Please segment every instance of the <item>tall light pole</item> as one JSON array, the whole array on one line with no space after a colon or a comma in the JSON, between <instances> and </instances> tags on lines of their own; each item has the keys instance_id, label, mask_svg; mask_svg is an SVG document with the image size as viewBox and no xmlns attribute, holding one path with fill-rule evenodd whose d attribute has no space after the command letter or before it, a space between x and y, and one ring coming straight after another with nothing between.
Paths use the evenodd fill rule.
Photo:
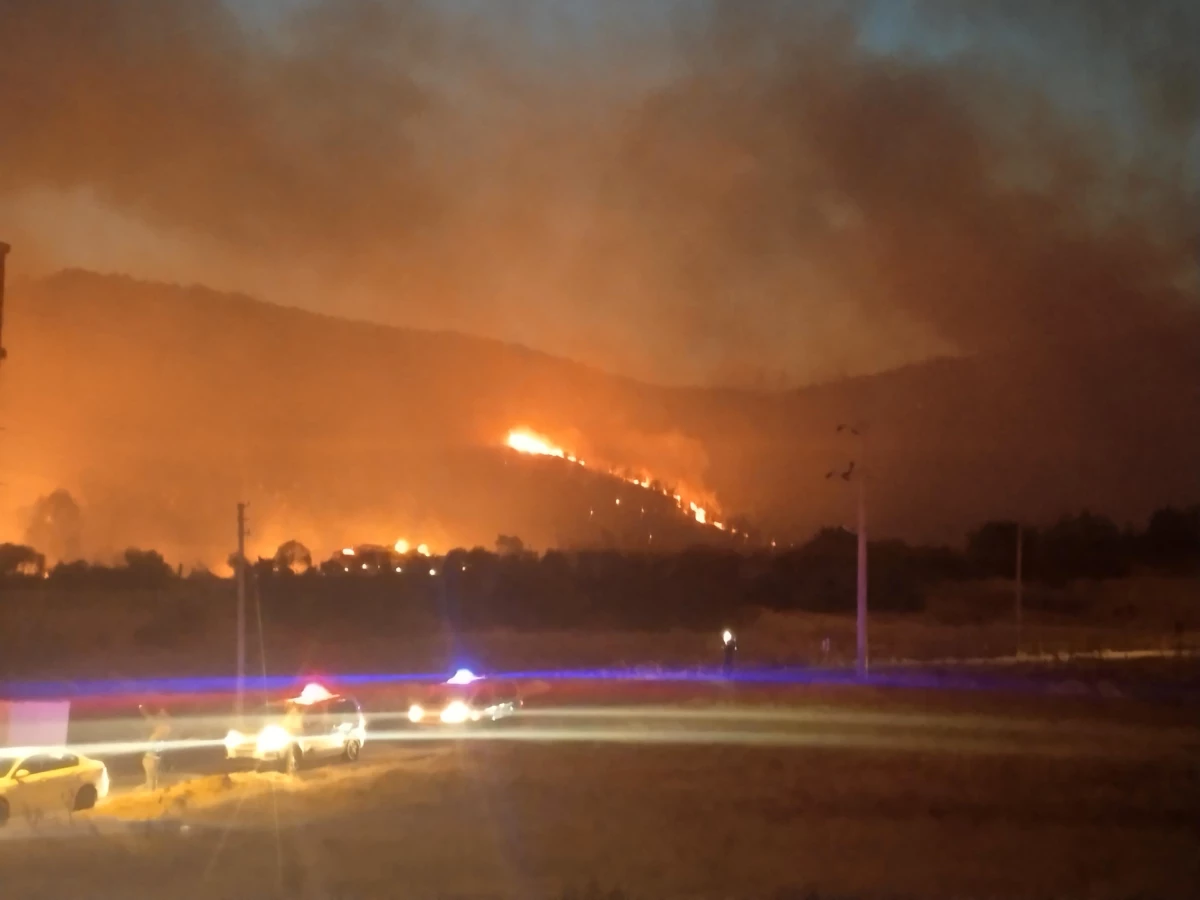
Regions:
<instances>
[{"instance_id":1,"label":"tall light pole","mask_svg":"<svg viewBox=\"0 0 1200 900\"><path fill-rule=\"evenodd\" d=\"M7 243L0 241L0 362L6 357L6 352L2 343L4 302L5 292L6 266L6 258L11 248Z\"/></svg>"},{"instance_id":2,"label":"tall light pole","mask_svg":"<svg viewBox=\"0 0 1200 900\"><path fill-rule=\"evenodd\" d=\"M849 433L858 439L859 459L851 460L845 472L830 472L825 475L827 480L836 474L845 481L855 480L857 507L856 625L856 674L861 679L867 678L869 665L868 624L868 539L867 532L865 442L863 427L840 424L835 431Z\"/></svg>"},{"instance_id":3,"label":"tall light pole","mask_svg":"<svg viewBox=\"0 0 1200 900\"><path fill-rule=\"evenodd\" d=\"M1020 656L1022 647L1023 601L1022 593L1023 587L1023 526L1018 522L1016 529L1015 574L1014 596L1015 602L1015 629L1016 656Z\"/></svg>"},{"instance_id":4,"label":"tall light pole","mask_svg":"<svg viewBox=\"0 0 1200 900\"><path fill-rule=\"evenodd\" d=\"M236 687L236 714L240 719L244 710L245 646L245 617L246 595L245 561L245 538L246 534L245 521L245 503L237 503L237 534L238 546L235 567L237 594L237 625L236 646L237 650Z\"/></svg>"},{"instance_id":5,"label":"tall light pole","mask_svg":"<svg viewBox=\"0 0 1200 900\"><path fill-rule=\"evenodd\" d=\"M857 479L857 566L856 589L856 672L859 678L865 678L868 673L868 634L867 630L868 612L868 570L867 565L868 547L866 513L866 476L861 470Z\"/></svg>"}]
</instances>

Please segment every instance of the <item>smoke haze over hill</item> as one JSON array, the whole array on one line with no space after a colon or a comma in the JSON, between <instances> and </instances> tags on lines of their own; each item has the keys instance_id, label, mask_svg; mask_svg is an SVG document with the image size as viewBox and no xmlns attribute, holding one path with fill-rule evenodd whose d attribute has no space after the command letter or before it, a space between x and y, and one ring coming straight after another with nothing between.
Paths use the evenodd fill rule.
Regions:
<instances>
[{"instance_id":1,"label":"smoke haze over hill","mask_svg":"<svg viewBox=\"0 0 1200 900\"><path fill-rule=\"evenodd\" d=\"M744 513L784 540L848 520L847 491L820 476L861 453L832 434L845 419L871 424L872 518L882 533L956 540L967 526L992 514L1045 518L1088 505L1124 518L1200 494L1193 460L1200 443L1199 203L1200 7L1180 0L944 3L633 0L605 4L386 0L0 0L0 236L16 245L7 361L1 382L6 532L19 537L21 510L59 486L81 499L89 553L152 545L185 563L226 558L232 504L251 499L260 551L295 536L321 549L360 539L490 544L499 530L538 545L607 538L589 519L602 487L509 459L498 449L509 428L526 424L580 455L673 483L728 516ZM46 275L66 266L129 276Z\"/></svg>"},{"instance_id":2,"label":"smoke haze over hill","mask_svg":"<svg viewBox=\"0 0 1200 900\"><path fill-rule=\"evenodd\" d=\"M868 422L874 534L957 543L967 529L992 516L1044 522L1083 508L1139 522L1155 507L1200 498L1200 477L1193 463L1200 446L1200 358L1187 336L1151 335L1157 353L1146 354L1144 335L1079 351L1068 369L1049 357L951 359L790 392L660 388L624 379L521 348L454 334L408 331L337 320L228 295L75 272L20 286L10 299L9 347L21 348L5 365L0 404L6 428L0 448L4 484L0 538L21 540L33 502L62 486L82 506L84 552L100 559L132 546L157 547L175 562L220 565L233 547L233 505L251 502L251 552L269 555L283 541L298 538L322 556L351 543L427 542L435 549L492 544L498 534L516 534L535 547L659 542L715 538L683 527L686 518L665 498L593 471L608 466L676 488L716 508L722 519L746 515L765 537L802 541L820 526L852 523L853 495L841 481L823 475L862 453L833 428L849 418ZM531 426L590 463L586 471L557 459L521 459L503 448L509 428Z\"/></svg>"},{"instance_id":3,"label":"smoke haze over hill","mask_svg":"<svg viewBox=\"0 0 1200 900\"><path fill-rule=\"evenodd\" d=\"M247 291L278 302L379 321L494 336L651 381L780 385L871 372L937 355L1087 346L1130 329L1172 329L1195 316L1200 13L1186 1L970 4L850 2L614 2L599 5L331 0L297 3L206 0L0 0L0 122L0 223L19 248L13 267L32 273L68 264Z\"/></svg>"}]
</instances>

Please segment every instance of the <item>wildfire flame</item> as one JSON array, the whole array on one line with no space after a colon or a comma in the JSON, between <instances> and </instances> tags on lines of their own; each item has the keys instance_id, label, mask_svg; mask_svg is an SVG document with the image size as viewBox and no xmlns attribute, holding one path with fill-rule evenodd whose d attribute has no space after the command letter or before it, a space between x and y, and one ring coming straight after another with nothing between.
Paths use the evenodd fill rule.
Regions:
<instances>
[{"instance_id":1,"label":"wildfire flame","mask_svg":"<svg viewBox=\"0 0 1200 900\"><path fill-rule=\"evenodd\" d=\"M526 429L515 429L509 432L506 443L508 447L519 452L529 454L551 456L565 459L567 455L563 449L552 444L549 440Z\"/></svg>"},{"instance_id":2,"label":"wildfire flame","mask_svg":"<svg viewBox=\"0 0 1200 900\"><path fill-rule=\"evenodd\" d=\"M583 466L584 462L554 443L550 439L527 428L516 428L509 431L505 441L507 447L519 453L555 457ZM689 501L685 504L684 498L678 493L671 493L660 487L656 487L651 478L645 475L638 477L620 473L610 469L607 474L646 490L651 490L673 499L678 508L699 524L712 526L719 530L737 534L737 528L728 529L724 523L717 521L710 521L710 511L694 501ZM620 505L620 498L616 498L616 505Z\"/></svg>"},{"instance_id":3,"label":"wildfire flame","mask_svg":"<svg viewBox=\"0 0 1200 900\"><path fill-rule=\"evenodd\" d=\"M407 555L412 548L409 541L405 539L400 539L395 542L393 548L396 553L402 556ZM415 552L419 555L429 557L433 554L427 543L418 543L415 548Z\"/></svg>"}]
</instances>

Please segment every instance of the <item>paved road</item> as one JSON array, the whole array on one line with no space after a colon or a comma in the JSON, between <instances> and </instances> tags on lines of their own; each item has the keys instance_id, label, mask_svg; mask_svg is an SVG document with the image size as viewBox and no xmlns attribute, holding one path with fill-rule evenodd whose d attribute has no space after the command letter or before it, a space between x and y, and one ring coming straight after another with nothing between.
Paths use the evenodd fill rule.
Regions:
<instances>
[{"instance_id":1,"label":"paved road","mask_svg":"<svg viewBox=\"0 0 1200 900\"><path fill-rule=\"evenodd\" d=\"M510 723L465 734L460 740L433 740L377 716L360 763L315 765L295 777L256 775L214 793L189 785L168 794L193 793L180 808L131 793L141 775L137 754L107 756L117 790L112 803L87 818L101 829L129 828L135 837L101 846L73 840L41 854L37 842L0 842L0 866L9 884L52 885L60 896L84 896L96 882L121 886L121 897L306 896L389 897L401 883L415 896L560 896L564 888L596 880L638 896L771 896L780 888L812 884L833 895L989 896L1200 897L1200 733L1185 711L1165 712L1123 700L1096 705L1061 698L1045 702L983 695L872 697L869 702L809 695L796 705L683 705L557 710L536 708ZM170 755L169 781L224 771L220 746L185 749ZM136 837L144 822L123 826L110 820L121 810L133 818L173 813L192 828L187 839Z\"/></svg>"},{"instance_id":2,"label":"paved road","mask_svg":"<svg viewBox=\"0 0 1200 900\"><path fill-rule=\"evenodd\" d=\"M1111 707L1106 714L1067 718L1057 715L980 715L960 708L950 712L894 711L822 705L789 708L730 706L640 706L529 710L510 720L462 729L413 729L396 718L373 721L364 759L371 762L404 764L416 748L447 747L464 742L493 742L507 744L622 744L646 746L715 746L772 749L834 748L849 751L967 756L1126 761L1144 761L1200 759L1200 728L1174 723L1146 723L1120 716L1121 707ZM210 745L170 750L165 755L161 776L164 785L232 770L216 737L193 734L189 739L210 738ZM109 766L115 794L137 790L143 779L140 754L133 752L98 754Z\"/></svg>"}]
</instances>

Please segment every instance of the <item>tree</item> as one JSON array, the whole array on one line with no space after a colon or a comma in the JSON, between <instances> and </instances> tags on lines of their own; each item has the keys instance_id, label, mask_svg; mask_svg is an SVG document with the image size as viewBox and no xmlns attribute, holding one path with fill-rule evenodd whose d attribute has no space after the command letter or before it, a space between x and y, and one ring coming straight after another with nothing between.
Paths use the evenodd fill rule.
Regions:
<instances>
[{"instance_id":1,"label":"tree","mask_svg":"<svg viewBox=\"0 0 1200 900\"><path fill-rule=\"evenodd\" d=\"M497 554L503 556L521 556L525 551L525 546L521 538L502 534L498 536L496 542Z\"/></svg>"},{"instance_id":2,"label":"tree","mask_svg":"<svg viewBox=\"0 0 1200 900\"><path fill-rule=\"evenodd\" d=\"M1189 568L1200 562L1200 507L1183 508L1168 507L1157 510L1152 514L1143 538L1146 559L1150 564L1172 568Z\"/></svg>"},{"instance_id":3,"label":"tree","mask_svg":"<svg viewBox=\"0 0 1200 900\"><path fill-rule=\"evenodd\" d=\"M1067 516L1045 531L1038 544L1035 560L1038 572L1058 582L1075 578L1115 578L1127 574L1129 568L1128 549L1118 526L1106 517L1095 515L1085 510L1077 516Z\"/></svg>"},{"instance_id":4,"label":"tree","mask_svg":"<svg viewBox=\"0 0 1200 900\"><path fill-rule=\"evenodd\" d=\"M312 556L308 548L297 540L289 540L278 547L273 558L273 567L275 572L290 572L294 574L303 574L312 568Z\"/></svg>"},{"instance_id":5,"label":"tree","mask_svg":"<svg viewBox=\"0 0 1200 900\"><path fill-rule=\"evenodd\" d=\"M39 498L31 510L25 537L26 543L39 548L45 554L53 560L73 560L81 557L82 539L82 512L78 504L67 490L59 488L47 496Z\"/></svg>"},{"instance_id":6,"label":"tree","mask_svg":"<svg viewBox=\"0 0 1200 900\"><path fill-rule=\"evenodd\" d=\"M45 557L30 546L10 543L0 544L0 577L29 576L39 577L45 572Z\"/></svg>"},{"instance_id":7,"label":"tree","mask_svg":"<svg viewBox=\"0 0 1200 900\"><path fill-rule=\"evenodd\" d=\"M157 551L131 548L124 552L125 566L131 583L138 587L161 587L172 581L175 576L175 571Z\"/></svg>"},{"instance_id":8,"label":"tree","mask_svg":"<svg viewBox=\"0 0 1200 900\"><path fill-rule=\"evenodd\" d=\"M967 555L969 563L976 574L987 577L1013 577L1015 570L1016 544L1019 527L1018 523L1013 521L989 521L967 535Z\"/></svg>"}]
</instances>

